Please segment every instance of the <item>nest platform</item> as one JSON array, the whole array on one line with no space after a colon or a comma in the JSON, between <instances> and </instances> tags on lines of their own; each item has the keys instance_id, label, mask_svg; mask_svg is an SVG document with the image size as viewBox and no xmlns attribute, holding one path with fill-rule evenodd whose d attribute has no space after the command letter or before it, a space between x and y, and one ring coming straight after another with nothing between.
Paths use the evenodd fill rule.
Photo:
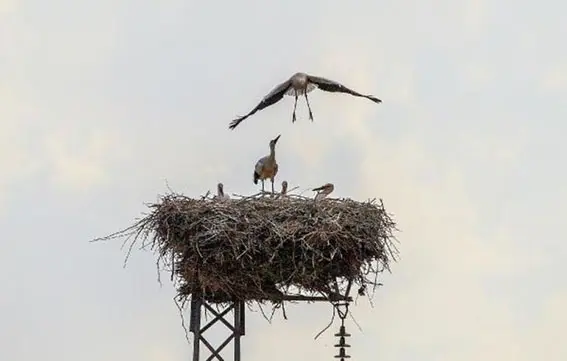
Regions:
<instances>
[{"instance_id":1,"label":"nest platform","mask_svg":"<svg viewBox=\"0 0 567 361\"><path fill-rule=\"evenodd\" d=\"M196 199L172 193L161 197L158 203L148 205L151 211L134 225L106 238L124 235L133 236L134 240L142 239L142 247L153 249L158 255L158 264L164 264L176 281L177 298L184 302L191 297L199 296L212 303L227 303L233 301L280 303L287 300L346 299L352 285L358 285L360 294L369 285L375 287L379 273L389 269L389 264L394 261L397 250L394 244L396 225L384 208L382 201L359 202L349 199L326 199L316 202L311 198L294 195L279 197L263 194L220 201L207 196Z\"/></svg>"}]
</instances>

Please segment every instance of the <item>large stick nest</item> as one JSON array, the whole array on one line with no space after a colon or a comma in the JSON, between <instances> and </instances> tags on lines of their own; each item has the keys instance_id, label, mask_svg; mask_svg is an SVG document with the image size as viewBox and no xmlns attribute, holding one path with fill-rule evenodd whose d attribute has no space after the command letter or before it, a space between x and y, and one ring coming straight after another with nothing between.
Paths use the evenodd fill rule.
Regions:
<instances>
[{"instance_id":1,"label":"large stick nest","mask_svg":"<svg viewBox=\"0 0 567 361\"><path fill-rule=\"evenodd\" d=\"M348 199L326 199L319 201L295 195L276 197L258 195L223 201L215 200L207 196L194 199L173 193L161 197L159 203L148 205L152 211L130 228L106 238L127 234L135 239L143 238L143 246L149 246L159 254L158 262L165 264L177 281L178 298L185 301L188 297L198 295L212 302L223 303L235 300L281 303L293 288L303 295L323 295L330 298L345 294L352 283L359 285L359 293L369 285L377 286L377 274L387 269L397 253L393 235L396 225L385 210L382 201L359 202Z\"/></svg>"}]
</instances>

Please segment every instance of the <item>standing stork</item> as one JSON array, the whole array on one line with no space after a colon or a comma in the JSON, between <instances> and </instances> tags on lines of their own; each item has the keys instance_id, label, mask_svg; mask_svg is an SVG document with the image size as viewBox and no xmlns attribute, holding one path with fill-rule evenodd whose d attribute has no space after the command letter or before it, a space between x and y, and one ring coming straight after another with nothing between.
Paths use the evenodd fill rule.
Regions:
<instances>
[{"instance_id":1,"label":"standing stork","mask_svg":"<svg viewBox=\"0 0 567 361\"><path fill-rule=\"evenodd\" d=\"M224 193L223 184L219 182L217 186L217 195L213 197L213 199L218 200L226 200L230 199L229 195Z\"/></svg>"},{"instance_id":2,"label":"standing stork","mask_svg":"<svg viewBox=\"0 0 567 361\"><path fill-rule=\"evenodd\" d=\"M312 190L317 192L316 196L315 197L315 201L323 199L327 197L334 189L334 185L331 183L326 183L326 184L320 187L312 189Z\"/></svg>"},{"instance_id":3,"label":"standing stork","mask_svg":"<svg viewBox=\"0 0 567 361\"><path fill-rule=\"evenodd\" d=\"M371 95L367 95L361 94L337 82L321 77L310 75L304 73L298 72L282 83L276 86L269 94L264 97L258 105L247 114L234 119L229 125L229 129L233 129L237 126L244 120L258 111L276 103L282 99L284 95L293 96L295 99L292 117L292 123L296 121L296 109L298 96L302 95L304 96L308 107L310 120L313 121L313 115L310 106L307 94L316 88L329 92L337 92L349 94L358 97L364 97L376 103L381 103L381 100Z\"/></svg>"},{"instance_id":4,"label":"standing stork","mask_svg":"<svg viewBox=\"0 0 567 361\"><path fill-rule=\"evenodd\" d=\"M274 179L278 171L278 165L275 158L275 146L281 135L279 135L273 139L269 142L270 154L259 159L256 164L254 172L253 177L254 184L257 184L260 179L262 183L262 192L264 192L264 180L269 178L271 182L272 189L272 193L274 193Z\"/></svg>"}]
</instances>

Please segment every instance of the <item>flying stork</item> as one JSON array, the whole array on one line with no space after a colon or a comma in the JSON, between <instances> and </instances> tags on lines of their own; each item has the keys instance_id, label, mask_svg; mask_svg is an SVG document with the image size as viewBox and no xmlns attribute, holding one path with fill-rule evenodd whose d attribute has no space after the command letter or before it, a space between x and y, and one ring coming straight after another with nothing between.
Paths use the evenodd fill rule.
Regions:
<instances>
[{"instance_id":1,"label":"flying stork","mask_svg":"<svg viewBox=\"0 0 567 361\"><path fill-rule=\"evenodd\" d=\"M361 94L337 82L321 77L310 75L304 73L298 72L282 83L276 86L269 94L265 96L259 104L247 114L234 119L229 125L229 129L233 129L237 126L244 120L258 111L276 103L282 99L284 95L294 96L295 100L292 118L292 123L296 121L296 108L298 96L304 95L309 111L309 119L313 122L313 115L310 106L307 94L316 88L329 92L335 92L346 93L358 97L363 97L371 100L376 103L381 103L381 100L371 95L367 95Z\"/></svg>"},{"instance_id":2,"label":"flying stork","mask_svg":"<svg viewBox=\"0 0 567 361\"><path fill-rule=\"evenodd\" d=\"M257 162L255 166L253 177L254 184L257 184L260 179L262 183L262 192L264 192L264 180L269 178L271 180L272 192L274 194L274 179L278 171L278 165L275 158L275 146L281 135L279 135L273 139L269 142L270 154L261 158Z\"/></svg>"}]
</instances>

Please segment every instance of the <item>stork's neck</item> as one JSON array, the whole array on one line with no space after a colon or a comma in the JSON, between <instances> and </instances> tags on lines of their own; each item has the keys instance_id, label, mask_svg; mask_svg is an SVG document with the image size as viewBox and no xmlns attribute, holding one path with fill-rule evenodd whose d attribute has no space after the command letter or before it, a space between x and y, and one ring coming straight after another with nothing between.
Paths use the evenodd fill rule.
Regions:
<instances>
[{"instance_id":1,"label":"stork's neck","mask_svg":"<svg viewBox=\"0 0 567 361\"><path fill-rule=\"evenodd\" d=\"M276 145L270 147L270 155L269 155L271 159L274 159L275 157L275 146Z\"/></svg>"}]
</instances>

